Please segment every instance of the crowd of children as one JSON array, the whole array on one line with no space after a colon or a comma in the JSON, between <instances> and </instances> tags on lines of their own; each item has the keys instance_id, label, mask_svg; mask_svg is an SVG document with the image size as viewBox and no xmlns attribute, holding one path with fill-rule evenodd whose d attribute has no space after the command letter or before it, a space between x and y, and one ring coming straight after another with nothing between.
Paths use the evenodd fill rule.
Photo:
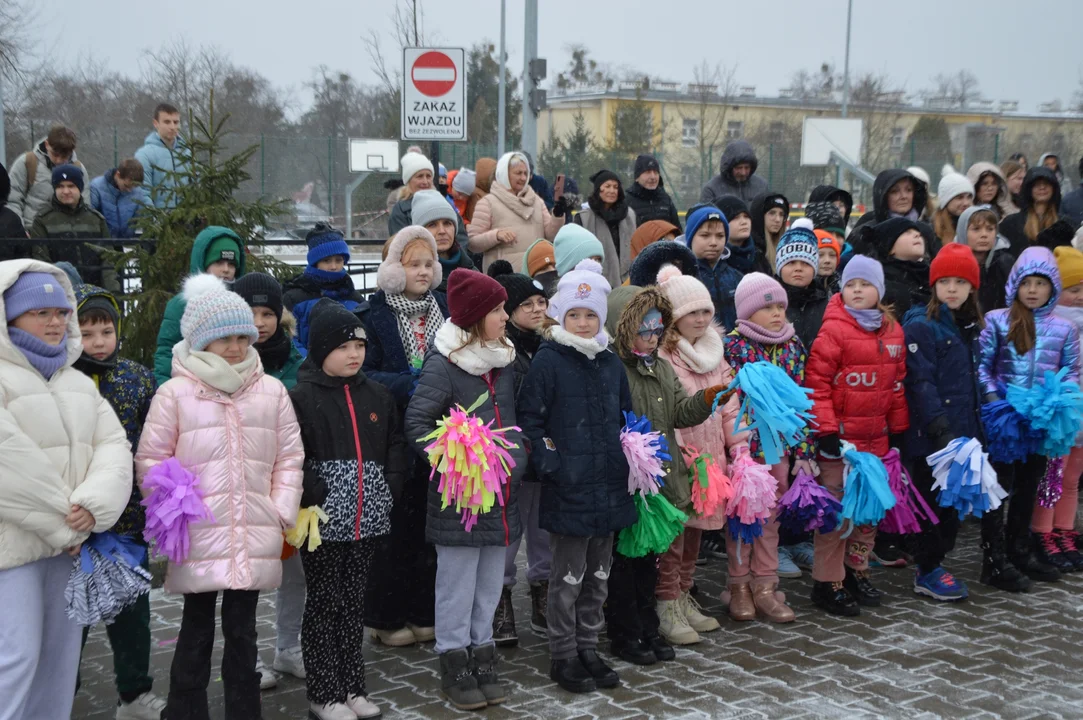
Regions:
<instances>
[{"instance_id":1,"label":"crowd of children","mask_svg":"<svg viewBox=\"0 0 1083 720\"><path fill-rule=\"evenodd\" d=\"M146 482L163 462L175 462L196 476L208 516L190 528L188 553L169 562L165 591L183 595L183 613L165 700L151 692L149 601L145 595L110 624L120 718L205 718L219 595L225 648L221 670L227 717L259 718L260 694L276 677L257 657L255 617L260 591L277 590L274 670L304 678L312 717L323 720L377 717L365 679L364 638L395 647L435 641L442 695L457 709L479 709L506 701L497 648L519 640L511 598L519 547L525 541L532 631L549 638L551 680L572 693L615 687L621 678L597 651L604 630L611 655L640 666L675 660L673 645L689 645L722 627L694 598L696 562L711 541L728 556L724 603L732 621L794 621L779 578L795 576L798 544L811 540L812 603L829 613L851 617L882 602L869 565L898 544L914 556L914 592L948 602L967 598L967 585L944 568L962 522L954 507L940 507L929 457L961 437L989 442L988 406L1057 378L1079 385L1083 320L1083 252L1035 245L1048 179L1037 173L1024 186L1039 214L1011 240L999 235L1002 206L968 203L1000 198L995 172L944 176L933 229L897 203L923 201L928 189L902 170L878 180L878 209L847 238L852 197L833 187L816 188L804 219L785 227L791 203L777 192L746 202L727 195L689 211L684 230L658 219L644 224L625 248L601 242L583 225L567 222L549 240L518 238L514 264L494 256L480 273L460 238L457 207L420 185L409 197L411 220L386 242L374 295L362 298L346 269L351 249L341 234L322 224L308 234L307 268L284 286L267 273L245 273L245 242L227 227L208 226L194 239L189 277L165 311L153 372L121 356L122 307L111 292L82 282L75 271L28 259L1 262L0 384L7 449L0 457L0 597L9 601L0 628L0 718L67 717L78 668L80 629L65 616L64 587L72 560L90 534L111 530L144 544ZM896 451L934 515L909 535L877 539L877 524L840 525L780 541L779 507L769 510L753 538L735 534L724 504L699 514L691 478L706 457L721 474L751 466L771 481L776 503L794 483L811 479L838 500L853 450L889 460ZM1083 443L1061 456L1035 449L992 467L1011 500L981 516L982 582L1015 593L1083 567L1075 521ZM620 540L644 510L629 489L630 462L621 435L631 415L645 418L665 442L660 497L684 519L669 546L646 552ZM813 416L776 460L733 380L752 364L770 365L810 392ZM430 444L457 408L498 433L506 450L470 492L448 495L454 458L438 459ZM1063 489L1050 503L1039 487L1063 461ZM613 251L629 253L625 285L612 286Z\"/></svg>"}]
</instances>

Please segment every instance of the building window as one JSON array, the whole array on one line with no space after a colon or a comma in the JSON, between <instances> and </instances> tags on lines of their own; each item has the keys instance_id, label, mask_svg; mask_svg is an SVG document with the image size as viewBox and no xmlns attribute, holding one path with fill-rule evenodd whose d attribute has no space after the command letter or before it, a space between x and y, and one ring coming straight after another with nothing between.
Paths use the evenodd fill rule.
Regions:
<instances>
[{"instance_id":1,"label":"building window","mask_svg":"<svg viewBox=\"0 0 1083 720\"><path fill-rule=\"evenodd\" d=\"M741 121L729 121L727 125L727 139L732 140L741 138L743 135L744 123Z\"/></svg>"},{"instance_id":2,"label":"building window","mask_svg":"<svg viewBox=\"0 0 1083 720\"><path fill-rule=\"evenodd\" d=\"M682 124L682 146L687 147L696 147L699 142L699 123L698 119L690 118L684 118Z\"/></svg>"},{"instance_id":3,"label":"building window","mask_svg":"<svg viewBox=\"0 0 1083 720\"><path fill-rule=\"evenodd\" d=\"M892 132L891 147L894 150L901 150L905 142L905 129L900 127L895 127Z\"/></svg>"},{"instance_id":4,"label":"building window","mask_svg":"<svg viewBox=\"0 0 1083 720\"><path fill-rule=\"evenodd\" d=\"M681 185L688 186L697 184L699 180L698 175L698 168L693 165L686 164L681 166Z\"/></svg>"}]
</instances>

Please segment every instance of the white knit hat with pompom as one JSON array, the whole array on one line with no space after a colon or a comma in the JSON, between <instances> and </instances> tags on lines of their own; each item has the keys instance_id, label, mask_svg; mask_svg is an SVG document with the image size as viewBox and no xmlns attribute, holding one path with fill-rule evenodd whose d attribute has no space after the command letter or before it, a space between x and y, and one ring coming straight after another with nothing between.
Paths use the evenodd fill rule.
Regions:
<instances>
[{"instance_id":1,"label":"white knit hat with pompom","mask_svg":"<svg viewBox=\"0 0 1083 720\"><path fill-rule=\"evenodd\" d=\"M201 352L213 341L237 335L248 335L254 343L258 338L258 331L254 324L251 308L241 296L227 289L223 281L211 274L197 274L189 277L184 283L182 292L186 305L180 324L182 337L188 341L192 350Z\"/></svg>"},{"instance_id":2,"label":"white knit hat with pompom","mask_svg":"<svg viewBox=\"0 0 1083 720\"><path fill-rule=\"evenodd\" d=\"M705 285L695 277L683 274L681 270L672 264L664 264L657 275L657 283L659 287L665 294L673 307L673 318L674 322L688 314L702 309L714 313L714 306L709 292Z\"/></svg>"}]
</instances>

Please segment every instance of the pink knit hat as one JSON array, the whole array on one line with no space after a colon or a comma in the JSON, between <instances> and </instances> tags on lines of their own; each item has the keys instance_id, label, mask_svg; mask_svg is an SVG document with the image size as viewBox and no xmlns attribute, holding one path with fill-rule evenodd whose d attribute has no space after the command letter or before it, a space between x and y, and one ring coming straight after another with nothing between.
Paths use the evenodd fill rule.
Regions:
<instances>
[{"instance_id":1,"label":"pink knit hat","mask_svg":"<svg viewBox=\"0 0 1083 720\"><path fill-rule=\"evenodd\" d=\"M788 308L788 300L786 292L774 278L762 273L756 272L745 275L736 288L734 299L737 313L738 320L748 320L754 313L770 304L781 303L784 308Z\"/></svg>"},{"instance_id":2,"label":"pink knit hat","mask_svg":"<svg viewBox=\"0 0 1083 720\"><path fill-rule=\"evenodd\" d=\"M714 306L709 292L705 285L695 277L686 275L677 267L667 263L660 270L657 277L657 284L666 295L673 307L673 321L675 322L686 315L701 309L714 313Z\"/></svg>"}]
</instances>

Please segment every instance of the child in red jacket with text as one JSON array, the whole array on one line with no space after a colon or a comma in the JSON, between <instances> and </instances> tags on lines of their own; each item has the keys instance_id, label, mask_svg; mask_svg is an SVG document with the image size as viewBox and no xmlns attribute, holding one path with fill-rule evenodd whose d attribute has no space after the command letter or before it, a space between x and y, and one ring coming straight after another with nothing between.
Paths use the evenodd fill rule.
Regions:
<instances>
[{"instance_id":1,"label":"child in red jacket with text","mask_svg":"<svg viewBox=\"0 0 1083 720\"><path fill-rule=\"evenodd\" d=\"M811 351L806 371L806 385L812 389L820 455L820 483L841 499L843 487L842 439L853 443L857 450L883 457L891 447L900 447L902 433L909 428L909 416L903 383L906 367L903 329L880 301L884 293L883 267L875 260L858 254L851 259L843 272L841 293L832 297L825 312L823 324ZM815 536L812 601L830 614L853 616L860 613L858 605L879 606L880 594L868 578L868 558L876 536L875 526L858 526L844 539L844 528Z\"/></svg>"}]
</instances>

